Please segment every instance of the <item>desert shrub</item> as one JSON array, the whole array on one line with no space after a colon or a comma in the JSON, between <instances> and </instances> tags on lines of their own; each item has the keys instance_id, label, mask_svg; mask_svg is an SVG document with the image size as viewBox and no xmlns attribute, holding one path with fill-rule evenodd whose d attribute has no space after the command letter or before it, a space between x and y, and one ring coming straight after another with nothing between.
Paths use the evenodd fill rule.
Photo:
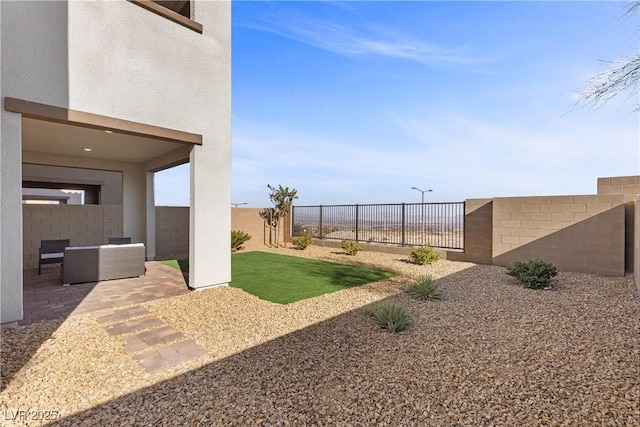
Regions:
<instances>
[{"instance_id":1,"label":"desert shrub","mask_svg":"<svg viewBox=\"0 0 640 427\"><path fill-rule=\"evenodd\" d=\"M430 264L435 261L439 260L439 256L431 246L427 245L422 245L422 246L411 249L410 257L411 261L417 264L423 265Z\"/></svg>"},{"instance_id":2,"label":"desert shrub","mask_svg":"<svg viewBox=\"0 0 640 427\"><path fill-rule=\"evenodd\" d=\"M550 284L552 278L556 276L558 272L556 267L549 263L541 259L535 259L524 263L516 260L511 266L507 267L506 273L523 283L525 287L532 289L542 289L546 287Z\"/></svg>"},{"instance_id":3,"label":"desert shrub","mask_svg":"<svg viewBox=\"0 0 640 427\"><path fill-rule=\"evenodd\" d=\"M297 236L293 238L293 245L298 248L302 250L304 250L307 246L311 244L312 239L310 235L304 234L306 235Z\"/></svg>"},{"instance_id":4,"label":"desert shrub","mask_svg":"<svg viewBox=\"0 0 640 427\"><path fill-rule=\"evenodd\" d=\"M386 329L390 332L398 332L406 328L410 323L409 318L403 306L399 303L391 301L387 301L365 307L364 311L368 316L372 317L379 326Z\"/></svg>"},{"instance_id":5,"label":"desert shrub","mask_svg":"<svg viewBox=\"0 0 640 427\"><path fill-rule=\"evenodd\" d=\"M441 300L442 295L434 278L430 275L424 275L408 285L406 291L412 298L420 300Z\"/></svg>"},{"instance_id":6,"label":"desert shrub","mask_svg":"<svg viewBox=\"0 0 640 427\"><path fill-rule=\"evenodd\" d=\"M341 245L342 247L348 255L356 255L361 249L362 251L362 246L357 242L353 240L342 240Z\"/></svg>"},{"instance_id":7,"label":"desert shrub","mask_svg":"<svg viewBox=\"0 0 640 427\"><path fill-rule=\"evenodd\" d=\"M251 236L241 231L232 230L231 235L231 249L234 250L238 250L242 244L246 242L251 239Z\"/></svg>"}]
</instances>

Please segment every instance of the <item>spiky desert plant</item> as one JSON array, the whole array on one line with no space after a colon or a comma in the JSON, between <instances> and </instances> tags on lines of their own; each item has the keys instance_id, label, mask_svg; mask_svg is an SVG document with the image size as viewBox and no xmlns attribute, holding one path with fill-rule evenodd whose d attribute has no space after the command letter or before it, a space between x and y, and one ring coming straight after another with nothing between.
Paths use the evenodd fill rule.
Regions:
<instances>
[{"instance_id":1,"label":"spiky desert plant","mask_svg":"<svg viewBox=\"0 0 640 427\"><path fill-rule=\"evenodd\" d=\"M371 316L378 325L392 333L398 332L406 328L411 323L404 307L400 303L392 301L385 301L383 302L369 306L364 309L365 314Z\"/></svg>"},{"instance_id":2,"label":"spiky desert plant","mask_svg":"<svg viewBox=\"0 0 640 427\"><path fill-rule=\"evenodd\" d=\"M430 275L423 275L408 285L405 291L413 298L419 300L438 300L442 299L442 295L434 278Z\"/></svg>"},{"instance_id":3,"label":"spiky desert plant","mask_svg":"<svg viewBox=\"0 0 640 427\"><path fill-rule=\"evenodd\" d=\"M233 251L238 250L241 246L243 244L247 241L251 239L251 236L246 233L242 231L232 230L231 235L231 248Z\"/></svg>"}]
</instances>

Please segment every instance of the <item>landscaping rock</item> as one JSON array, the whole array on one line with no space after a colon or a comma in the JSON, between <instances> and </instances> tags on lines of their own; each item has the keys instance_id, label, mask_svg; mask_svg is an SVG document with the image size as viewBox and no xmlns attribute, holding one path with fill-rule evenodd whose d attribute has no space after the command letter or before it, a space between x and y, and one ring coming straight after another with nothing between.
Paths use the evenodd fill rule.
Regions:
<instances>
[{"instance_id":1,"label":"landscaping rock","mask_svg":"<svg viewBox=\"0 0 640 427\"><path fill-rule=\"evenodd\" d=\"M97 319L108 311L2 330L2 390L0 394L0 425L46 425L52 420L19 419L19 411L56 411L58 425L266 425L274 426L393 425L640 425L640 304L632 278L608 278L584 274L560 273L550 291L524 289L500 267L444 261L425 266L410 264L404 256L362 251L355 257L343 255L338 249L309 246L306 250L272 249L278 253L388 269L401 274L391 279L285 305L266 302L235 288L220 287L142 304L146 311L203 348L208 355L159 372L147 373L125 350L120 337L109 335ZM388 334L362 312L362 306L389 298L403 303L413 324L401 333ZM411 299L402 291L408 282L424 273L436 277L445 300L424 302Z\"/></svg>"}]
</instances>

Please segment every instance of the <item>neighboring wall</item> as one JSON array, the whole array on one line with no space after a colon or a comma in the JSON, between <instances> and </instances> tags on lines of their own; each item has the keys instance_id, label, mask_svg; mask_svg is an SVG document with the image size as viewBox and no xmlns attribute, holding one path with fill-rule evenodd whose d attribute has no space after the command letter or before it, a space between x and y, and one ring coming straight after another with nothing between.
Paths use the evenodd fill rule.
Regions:
<instances>
[{"instance_id":1,"label":"neighboring wall","mask_svg":"<svg viewBox=\"0 0 640 427\"><path fill-rule=\"evenodd\" d=\"M38 268L38 254L41 240L60 239L70 239L71 246L88 246L106 244L109 237L118 237L123 235L123 229L122 222L123 214L121 205L31 205L26 204L22 205L23 213L23 262L24 268Z\"/></svg>"},{"instance_id":2,"label":"neighboring wall","mask_svg":"<svg viewBox=\"0 0 640 427\"><path fill-rule=\"evenodd\" d=\"M242 231L250 235L251 239L242 246L246 249L259 249L265 246L269 241L269 232L265 225L264 221L259 215L263 208L232 208L232 230ZM280 244L284 244L284 226L286 221L290 220L290 216L286 216L278 228L278 240ZM275 241L275 232L272 240Z\"/></svg>"},{"instance_id":3,"label":"neighboring wall","mask_svg":"<svg viewBox=\"0 0 640 427\"><path fill-rule=\"evenodd\" d=\"M179 259L188 258L189 254L189 207L178 207L156 206L156 254L155 259ZM259 215L261 208L231 208L231 230L238 230L249 234L252 238L242 246L246 250L254 250L265 247L265 238L268 242L268 236L265 232L264 222ZM279 227L279 237L281 244L284 238L283 227Z\"/></svg>"},{"instance_id":4,"label":"neighboring wall","mask_svg":"<svg viewBox=\"0 0 640 427\"><path fill-rule=\"evenodd\" d=\"M465 202L465 215L464 252L447 252L446 258L455 261L466 261L484 264L492 264L492 244L493 240L492 231L493 205L493 199L467 199Z\"/></svg>"},{"instance_id":5,"label":"neighboring wall","mask_svg":"<svg viewBox=\"0 0 640 427\"><path fill-rule=\"evenodd\" d=\"M156 236L156 260L173 259L187 259L189 256L189 207L182 207L155 206L156 218L156 226L155 230Z\"/></svg>"},{"instance_id":6,"label":"neighboring wall","mask_svg":"<svg viewBox=\"0 0 640 427\"><path fill-rule=\"evenodd\" d=\"M628 176L624 177L620 177L598 178L598 196L601 201L617 204L624 203L625 207L625 266L627 271L634 271L633 258L634 260L634 223L635 203L636 197L640 192L640 176Z\"/></svg>"},{"instance_id":7,"label":"neighboring wall","mask_svg":"<svg viewBox=\"0 0 640 427\"><path fill-rule=\"evenodd\" d=\"M624 206L620 204L601 202L598 196L555 196L553 197L531 197L497 198L493 199L493 264L505 266L517 260L522 261L538 258L542 258L552 263L562 270L583 272L611 276L622 276L625 272L625 235L624 231L625 211Z\"/></svg>"},{"instance_id":8,"label":"neighboring wall","mask_svg":"<svg viewBox=\"0 0 640 427\"><path fill-rule=\"evenodd\" d=\"M634 254L633 259L634 269L633 267L634 275L634 279L636 284L638 296L640 296L640 232L634 236ZM634 228L640 230L640 196L637 196L634 203L635 212L634 215Z\"/></svg>"},{"instance_id":9,"label":"neighboring wall","mask_svg":"<svg viewBox=\"0 0 640 427\"><path fill-rule=\"evenodd\" d=\"M634 260L638 255L634 245L638 245L635 229L636 196L640 193L640 176L602 178L598 179L598 195L588 195L525 197L516 197L467 200L465 219L465 253L447 253L447 259L505 266L517 260L524 261L535 258L542 258L551 262L562 270L583 272L622 277L626 271L634 271Z\"/></svg>"}]
</instances>

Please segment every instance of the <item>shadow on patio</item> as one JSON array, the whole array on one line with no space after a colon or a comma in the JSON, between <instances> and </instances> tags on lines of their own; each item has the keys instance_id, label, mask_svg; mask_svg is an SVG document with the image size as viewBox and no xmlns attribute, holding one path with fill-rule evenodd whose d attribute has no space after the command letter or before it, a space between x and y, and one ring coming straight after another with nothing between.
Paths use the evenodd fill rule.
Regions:
<instances>
[{"instance_id":1,"label":"shadow on patio","mask_svg":"<svg viewBox=\"0 0 640 427\"><path fill-rule=\"evenodd\" d=\"M60 268L57 264L43 268L42 275L37 275L37 269L28 269L23 272L24 288L23 302L24 306L24 318L18 324L24 325L45 320L52 320L85 313L145 302L157 299L189 293L184 277L179 271L158 262L145 262L146 274L142 277L76 284L69 286L61 286Z\"/></svg>"}]
</instances>

